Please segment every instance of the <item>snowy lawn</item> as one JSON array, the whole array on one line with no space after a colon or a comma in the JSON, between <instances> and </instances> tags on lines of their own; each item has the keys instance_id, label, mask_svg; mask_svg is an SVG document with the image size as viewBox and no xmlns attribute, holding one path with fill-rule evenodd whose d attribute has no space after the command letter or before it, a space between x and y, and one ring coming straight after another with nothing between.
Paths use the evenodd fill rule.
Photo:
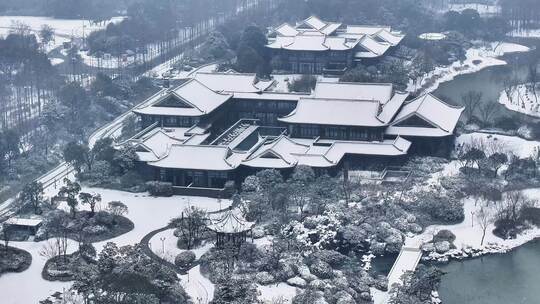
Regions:
<instances>
[{"instance_id":1,"label":"snowy lawn","mask_svg":"<svg viewBox=\"0 0 540 304\"><path fill-rule=\"evenodd\" d=\"M127 205L130 212L126 215L135 225L133 230L125 234L103 242L93 243L99 252L107 242L115 242L118 246L131 245L138 243L149 232L168 225L169 220L181 214L182 210L189 205L194 205L209 211L213 211L230 206L230 200L222 200L220 204L217 199L198 197L175 196L166 198L152 197L145 193L139 194L96 188L83 188L82 192L99 193L103 199L99 208L105 208L108 201L120 201ZM37 243L33 242L12 242L13 246L26 250L32 254L33 260L29 269L21 273L6 274L0 277L0 291L3 297L2 304L19 304L36 303L53 293L70 287L71 283L48 282L41 278L41 271L46 261L38 254L46 241ZM77 249L76 242L70 242L70 253ZM23 293L19 290L32 290L32 292ZM86 206L78 206L82 209L86 209ZM160 243L157 247L162 248ZM160 239L156 240L161 243Z\"/></svg>"},{"instance_id":2,"label":"snowy lawn","mask_svg":"<svg viewBox=\"0 0 540 304\"><path fill-rule=\"evenodd\" d=\"M500 94L499 103L505 106L509 110L524 114L533 116L540 117L540 90L537 88L533 88L533 86L528 84L522 84L512 88L509 92L503 90Z\"/></svg>"},{"instance_id":3,"label":"snowy lawn","mask_svg":"<svg viewBox=\"0 0 540 304\"><path fill-rule=\"evenodd\" d=\"M488 156L496 152L512 153L521 158L525 158L536 155L540 147L540 142L527 140L514 136L498 135L483 133L472 133L460 135L456 139L456 145L470 144L483 150Z\"/></svg>"},{"instance_id":4,"label":"snowy lawn","mask_svg":"<svg viewBox=\"0 0 540 304\"><path fill-rule=\"evenodd\" d=\"M292 303L292 299L297 293L297 288L289 285L285 283L277 283L279 284L266 285L266 286L258 284L257 288L260 293L259 299L263 301L265 304L278 303Z\"/></svg>"},{"instance_id":5,"label":"snowy lawn","mask_svg":"<svg viewBox=\"0 0 540 304\"><path fill-rule=\"evenodd\" d=\"M453 80L456 76L478 72L483 69L491 66L506 65L506 61L496 58L509 53L526 52L530 50L528 47L513 43L492 43L486 46L476 46L467 50L466 55L466 59L462 62L455 62L449 66L436 67L434 71L430 72L415 84L412 80L409 83L407 91L412 92L422 92L427 93L435 91L441 83Z\"/></svg>"},{"instance_id":6,"label":"snowy lawn","mask_svg":"<svg viewBox=\"0 0 540 304\"><path fill-rule=\"evenodd\" d=\"M21 23L29 26L31 31L37 35L37 34L43 25L48 25L55 30L54 42L49 45L48 49L51 50L59 46L64 42L70 41L72 37L80 38L89 34L94 31L106 28L109 23L117 23L123 20L125 17L114 17L109 20L99 23L95 23L89 20L81 19L59 19L47 17L27 16L0 16L0 35L4 36L8 34L16 23Z\"/></svg>"},{"instance_id":7,"label":"snowy lawn","mask_svg":"<svg viewBox=\"0 0 540 304\"><path fill-rule=\"evenodd\" d=\"M504 240L494 235L492 232L495 227L492 223L487 228L483 246L481 244L483 230L479 224L476 216L482 205L471 198L463 199L465 215L465 220L461 223L454 225L434 225L427 227L422 234L406 239L406 244L410 246L417 246L422 243L431 241L434 235L439 231L445 229L450 230L456 237L454 244L458 250L468 247L476 248L480 249L489 244L497 244L509 249L514 248L534 239L540 237L540 228L533 228L522 233L516 239ZM537 201L540 199L540 189L527 189L522 192L531 199Z\"/></svg>"},{"instance_id":8,"label":"snowy lawn","mask_svg":"<svg viewBox=\"0 0 540 304\"><path fill-rule=\"evenodd\" d=\"M481 16L485 16L496 15L500 13L501 11L501 6L497 5L493 5L476 3L466 3L462 4L450 4L449 7L448 11L454 11L461 12L468 9L472 9L477 11Z\"/></svg>"}]
</instances>

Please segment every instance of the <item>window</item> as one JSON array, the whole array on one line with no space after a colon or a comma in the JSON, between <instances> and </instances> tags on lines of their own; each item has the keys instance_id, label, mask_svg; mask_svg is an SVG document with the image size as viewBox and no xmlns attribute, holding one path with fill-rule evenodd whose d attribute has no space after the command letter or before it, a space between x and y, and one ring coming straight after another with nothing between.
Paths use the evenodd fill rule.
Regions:
<instances>
[{"instance_id":1,"label":"window","mask_svg":"<svg viewBox=\"0 0 540 304\"><path fill-rule=\"evenodd\" d=\"M319 136L319 129L317 126L313 125L301 125L300 128L300 136L302 137L306 137L310 138Z\"/></svg>"},{"instance_id":2,"label":"window","mask_svg":"<svg viewBox=\"0 0 540 304\"><path fill-rule=\"evenodd\" d=\"M339 129L335 127L329 127L325 129L326 137L333 138L335 138L334 139L339 137Z\"/></svg>"},{"instance_id":3,"label":"window","mask_svg":"<svg viewBox=\"0 0 540 304\"><path fill-rule=\"evenodd\" d=\"M176 117L172 116L170 116L166 117L166 121L165 119L167 125L172 126L176 125L177 122Z\"/></svg>"}]
</instances>

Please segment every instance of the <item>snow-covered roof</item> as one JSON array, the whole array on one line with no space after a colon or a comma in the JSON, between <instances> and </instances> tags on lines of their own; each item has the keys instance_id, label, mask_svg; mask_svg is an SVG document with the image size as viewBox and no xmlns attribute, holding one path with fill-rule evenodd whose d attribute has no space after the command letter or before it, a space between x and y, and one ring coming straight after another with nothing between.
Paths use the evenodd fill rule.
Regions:
<instances>
[{"instance_id":1,"label":"snow-covered roof","mask_svg":"<svg viewBox=\"0 0 540 304\"><path fill-rule=\"evenodd\" d=\"M231 98L233 94L220 93L213 91L195 79L190 79L159 98L151 102L133 110L135 113L152 115L175 116L201 116L211 112L220 106ZM161 104L164 102L169 102L166 104ZM171 104L170 100L174 100Z\"/></svg>"},{"instance_id":2,"label":"snow-covered roof","mask_svg":"<svg viewBox=\"0 0 540 304\"><path fill-rule=\"evenodd\" d=\"M9 225L23 226L30 227L36 227L42 224L43 220L44 219L36 217L34 218L29 218L13 217L9 219L8 219L5 223Z\"/></svg>"},{"instance_id":3,"label":"snow-covered roof","mask_svg":"<svg viewBox=\"0 0 540 304\"><path fill-rule=\"evenodd\" d=\"M232 164L226 160L232 153L227 147L223 146L191 145L183 144L185 145L172 145L166 155L158 160L150 162L148 164L155 167L166 168L189 169L194 170L227 171L236 168L236 164Z\"/></svg>"},{"instance_id":4,"label":"snow-covered roof","mask_svg":"<svg viewBox=\"0 0 540 304\"><path fill-rule=\"evenodd\" d=\"M282 48L289 50L295 50L302 51L300 50L319 51L325 51L330 49L325 44L326 37L322 35L299 35L295 36L292 43L286 45L282 45Z\"/></svg>"},{"instance_id":5,"label":"snow-covered roof","mask_svg":"<svg viewBox=\"0 0 540 304\"><path fill-rule=\"evenodd\" d=\"M380 30L382 31L377 32L375 36L376 36L391 44L392 46L396 46L397 45L402 41L405 36L401 34L392 32L386 29Z\"/></svg>"},{"instance_id":6,"label":"snow-covered roof","mask_svg":"<svg viewBox=\"0 0 540 304\"><path fill-rule=\"evenodd\" d=\"M396 92L392 98L382 106L382 111L379 113L378 118L382 121L386 123L389 123L394 118L398 111L404 103L406 99L409 95L408 93L400 92Z\"/></svg>"},{"instance_id":7,"label":"snow-covered roof","mask_svg":"<svg viewBox=\"0 0 540 304\"><path fill-rule=\"evenodd\" d=\"M458 107L450 105L430 94L426 94L408 102L402 107L392 123L392 127L399 127L400 129L391 128L391 132L395 132L396 130L400 130L409 132L414 131L419 131L417 126L412 126L415 129L410 128L411 126L399 126L398 124L414 116L416 116L433 126L433 128L437 128L444 132L448 135L452 134L464 109L463 107ZM435 132L429 128L424 127L419 129L429 129L425 130L429 135ZM403 127L407 127L409 129L403 129ZM406 136L411 134L402 134Z\"/></svg>"},{"instance_id":8,"label":"snow-covered roof","mask_svg":"<svg viewBox=\"0 0 540 304\"><path fill-rule=\"evenodd\" d=\"M335 166L342 160L345 155L372 155L395 156L403 155L407 154L409 148L412 143L398 136L396 139L370 142L366 141L350 141L322 140L325 144L319 145L313 140L289 138L283 135L276 139L270 140L258 148L247 158L242 163L242 165L258 168L290 168L301 165L324 168Z\"/></svg>"},{"instance_id":9,"label":"snow-covered roof","mask_svg":"<svg viewBox=\"0 0 540 304\"><path fill-rule=\"evenodd\" d=\"M295 110L288 115L278 119L286 123L309 124L344 126L362 126L377 127L386 125L378 117L380 104L378 101L366 100L323 99L319 98L302 98L299 101Z\"/></svg>"},{"instance_id":10,"label":"snow-covered roof","mask_svg":"<svg viewBox=\"0 0 540 304\"><path fill-rule=\"evenodd\" d=\"M320 31L326 35L332 35L336 30L340 28L342 24L340 23L329 23L329 24L320 30Z\"/></svg>"},{"instance_id":11,"label":"snow-covered roof","mask_svg":"<svg viewBox=\"0 0 540 304\"><path fill-rule=\"evenodd\" d=\"M373 37L366 35L361 39L360 44L363 48L379 56L383 55L392 45L386 42L380 42L376 41Z\"/></svg>"},{"instance_id":12,"label":"snow-covered roof","mask_svg":"<svg viewBox=\"0 0 540 304\"><path fill-rule=\"evenodd\" d=\"M384 104L391 99L393 92L393 85L391 84L356 83L352 82L330 82L318 81L314 91L314 98L333 99L364 100L371 100L378 101Z\"/></svg>"},{"instance_id":13,"label":"snow-covered roof","mask_svg":"<svg viewBox=\"0 0 540 304\"><path fill-rule=\"evenodd\" d=\"M345 154L358 155L372 155L393 156L406 155L411 144L411 142L398 136L396 139L379 142L369 142L347 141L336 141L329 149L325 156L329 159L335 162L339 162Z\"/></svg>"},{"instance_id":14,"label":"snow-covered roof","mask_svg":"<svg viewBox=\"0 0 540 304\"><path fill-rule=\"evenodd\" d=\"M299 32L296 28L287 23L285 23L274 29L275 33L282 36L296 36Z\"/></svg>"},{"instance_id":15,"label":"snow-covered roof","mask_svg":"<svg viewBox=\"0 0 540 304\"><path fill-rule=\"evenodd\" d=\"M250 222L245 219L243 214L240 209L236 208L237 209L229 209L223 212L216 214L211 215L210 219L210 223L207 228L218 233L232 234L245 232L251 230L254 226L256 222Z\"/></svg>"},{"instance_id":16,"label":"snow-covered roof","mask_svg":"<svg viewBox=\"0 0 540 304\"><path fill-rule=\"evenodd\" d=\"M293 168L297 163L297 159L290 154L296 153L297 154L304 154L309 148L309 146L295 142L285 135L281 135L276 139L266 142L253 152L247 159L242 162L243 165L260 168Z\"/></svg>"},{"instance_id":17,"label":"snow-covered roof","mask_svg":"<svg viewBox=\"0 0 540 304\"><path fill-rule=\"evenodd\" d=\"M311 16L294 27L286 23L281 25L273 31L277 36L269 40L268 48L277 49L283 49L295 51L325 51L329 50L342 51L353 49L362 44L363 50L356 51L356 58L373 58L381 56L391 47L397 45L403 39L404 35L396 32L392 32L390 26L349 26L344 30L340 30L342 23L326 22L315 16ZM378 40L374 40L377 36Z\"/></svg>"},{"instance_id":18,"label":"snow-covered roof","mask_svg":"<svg viewBox=\"0 0 540 304\"><path fill-rule=\"evenodd\" d=\"M310 16L301 23L309 26L317 30L321 30L328 25L328 24L316 16Z\"/></svg>"},{"instance_id":19,"label":"snow-covered roof","mask_svg":"<svg viewBox=\"0 0 540 304\"><path fill-rule=\"evenodd\" d=\"M314 167L331 167L337 165L346 154L377 155L396 156L406 154L410 146L410 142L400 137L393 140L387 140L380 142L343 141L325 140L326 145L316 145L313 140L299 139L293 139L286 136L282 136L261 146L248 157L242 164L247 166L261 168L291 168L298 165L308 165Z\"/></svg>"},{"instance_id":20,"label":"snow-covered roof","mask_svg":"<svg viewBox=\"0 0 540 304\"><path fill-rule=\"evenodd\" d=\"M234 93L234 98L239 99L265 100L270 100L291 101L297 101L303 97L309 97L311 94L302 93L278 92L265 91L267 92L253 93Z\"/></svg>"},{"instance_id":21,"label":"snow-covered roof","mask_svg":"<svg viewBox=\"0 0 540 304\"><path fill-rule=\"evenodd\" d=\"M346 33L351 34L373 35L374 35L381 31L382 30L391 31L391 27L389 26L380 26L360 25L348 25L345 31Z\"/></svg>"},{"instance_id":22,"label":"snow-covered roof","mask_svg":"<svg viewBox=\"0 0 540 304\"><path fill-rule=\"evenodd\" d=\"M219 73L215 72L211 73L198 72L193 78L198 81L210 89L216 92L236 92L251 93L264 91L274 83L271 81L258 81L256 74L232 73Z\"/></svg>"},{"instance_id":23,"label":"snow-covered roof","mask_svg":"<svg viewBox=\"0 0 540 304\"><path fill-rule=\"evenodd\" d=\"M175 144L180 144L189 138L184 135L184 133L188 128L169 128L165 129L161 128L156 128L136 140L136 153L140 161L155 161L164 156L165 156L171 146Z\"/></svg>"}]
</instances>

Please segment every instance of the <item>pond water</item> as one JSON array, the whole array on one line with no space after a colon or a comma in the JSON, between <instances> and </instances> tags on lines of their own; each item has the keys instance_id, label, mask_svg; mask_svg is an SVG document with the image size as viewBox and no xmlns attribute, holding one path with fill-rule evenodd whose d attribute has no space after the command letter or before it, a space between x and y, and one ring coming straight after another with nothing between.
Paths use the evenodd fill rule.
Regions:
<instances>
[{"instance_id":1,"label":"pond water","mask_svg":"<svg viewBox=\"0 0 540 304\"><path fill-rule=\"evenodd\" d=\"M441 298L445 304L531 304L540 303L540 240L535 240L507 254L493 255L466 261L456 261L442 267L443 271L448 272L443 277L439 291Z\"/></svg>"},{"instance_id":2,"label":"pond water","mask_svg":"<svg viewBox=\"0 0 540 304\"><path fill-rule=\"evenodd\" d=\"M504 76L509 75L521 81L525 81L528 74L528 68L524 58L527 54L517 53L504 56L503 59L508 62L508 65L496 66L492 66L475 73L457 76L454 80L447 82L441 84L437 90L432 93L437 96L454 104L458 105L462 104L462 95L470 91L477 91L482 93L483 101L493 102L498 104L498 99L500 94L504 89ZM508 114L513 113L500 104L501 110L500 114Z\"/></svg>"}]
</instances>

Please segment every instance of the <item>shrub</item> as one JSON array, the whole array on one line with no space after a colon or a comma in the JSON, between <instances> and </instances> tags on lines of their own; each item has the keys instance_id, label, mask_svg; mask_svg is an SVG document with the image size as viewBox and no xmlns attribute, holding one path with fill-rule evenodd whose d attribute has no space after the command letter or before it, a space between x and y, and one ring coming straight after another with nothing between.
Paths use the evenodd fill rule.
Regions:
<instances>
[{"instance_id":1,"label":"shrub","mask_svg":"<svg viewBox=\"0 0 540 304\"><path fill-rule=\"evenodd\" d=\"M312 89L314 89L316 85L317 81L317 77L316 77L312 75L303 75L296 79L292 80L288 85L289 90L293 92L305 92L310 93Z\"/></svg>"},{"instance_id":2,"label":"shrub","mask_svg":"<svg viewBox=\"0 0 540 304\"><path fill-rule=\"evenodd\" d=\"M125 174L120 177L120 184L122 189L127 189L135 187L144 184L144 179L140 174L135 171L132 170L125 173Z\"/></svg>"},{"instance_id":3,"label":"shrub","mask_svg":"<svg viewBox=\"0 0 540 304\"><path fill-rule=\"evenodd\" d=\"M182 268L186 269L191 267L196 258L196 256L194 252L190 251L183 251L176 256L175 261L175 265L181 268Z\"/></svg>"},{"instance_id":4,"label":"shrub","mask_svg":"<svg viewBox=\"0 0 540 304\"><path fill-rule=\"evenodd\" d=\"M172 183L156 181L151 181L146 183L147 188L149 193L153 196L164 197L169 197L173 195L173 192Z\"/></svg>"},{"instance_id":5,"label":"shrub","mask_svg":"<svg viewBox=\"0 0 540 304\"><path fill-rule=\"evenodd\" d=\"M520 221L524 222L526 221L538 226L540 226L540 208L529 207L527 208L523 208L521 212Z\"/></svg>"},{"instance_id":6,"label":"shrub","mask_svg":"<svg viewBox=\"0 0 540 304\"><path fill-rule=\"evenodd\" d=\"M347 256L344 255L336 251L328 250L321 250L312 254L312 256L316 259L323 261L327 263L331 266L334 267L338 267L342 265L347 260Z\"/></svg>"},{"instance_id":7,"label":"shrub","mask_svg":"<svg viewBox=\"0 0 540 304\"><path fill-rule=\"evenodd\" d=\"M310 270L313 274L322 279L328 279L333 277L333 271L329 264L325 262L320 260L315 260L310 266Z\"/></svg>"},{"instance_id":8,"label":"shrub","mask_svg":"<svg viewBox=\"0 0 540 304\"><path fill-rule=\"evenodd\" d=\"M442 223L447 224L452 224L459 223L463 221L465 216L464 215L463 203L456 200L446 199L442 197L434 197L423 201L419 205L419 210L426 212L430 216L433 221Z\"/></svg>"},{"instance_id":9,"label":"shrub","mask_svg":"<svg viewBox=\"0 0 540 304\"><path fill-rule=\"evenodd\" d=\"M439 242L448 241L449 243L453 243L453 242L456 238L456 236L449 230L444 229L437 232L437 234L433 236L433 241L434 243Z\"/></svg>"},{"instance_id":10,"label":"shrub","mask_svg":"<svg viewBox=\"0 0 540 304\"><path fill-rule=\"evenodd\" d=\"M508 219L500 219L495 222L495 228L493 231L494 234L499 237L505 239L512 239L516 238L518 232L516 227L518 226L518 222L517 224L514 220Z\"/></svg>"}]
</instances>

